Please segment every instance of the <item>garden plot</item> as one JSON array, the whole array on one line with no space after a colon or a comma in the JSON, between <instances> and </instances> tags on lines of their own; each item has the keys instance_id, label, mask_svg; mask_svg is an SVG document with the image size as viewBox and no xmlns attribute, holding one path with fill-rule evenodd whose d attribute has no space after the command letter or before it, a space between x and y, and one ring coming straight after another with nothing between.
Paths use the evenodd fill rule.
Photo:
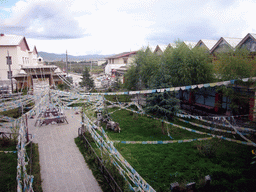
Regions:
<instances>
[{"instance_id":1,"label":"garden plot","mask_svg":"<svg viewBox=\"0 0 256 192\"><path fill-rule=\"evenodd\" d=\"M145 180L157 191L168 191L171 183L178 181L183 187L190 182L196 182L198 188L202 190L204 183L204 177L209 174L212 179L211 186L211 191L254 191L254 186L256 166L251 164L253 155L252 152L253 147L222 140L216 138L204 141L196 141L184 143L189 139L193 139L209 137L207 134L199 134L168 125L170 136L178 142L167 144L143 144L143 142L138 142L141 144L125 144L126 142L115 143L115 146L124 157ZM121 129L121 133L116 133L106 130L107 134L112 141L158 141L171 140L167 133L163 135L161 129L161 121L143 116L124 110L117 110L110 116L114 121L119 122ZM197 131L206 132L205 130L199 127L190 125L176 120L174 123Z\"/></svg>"}]
</instances>

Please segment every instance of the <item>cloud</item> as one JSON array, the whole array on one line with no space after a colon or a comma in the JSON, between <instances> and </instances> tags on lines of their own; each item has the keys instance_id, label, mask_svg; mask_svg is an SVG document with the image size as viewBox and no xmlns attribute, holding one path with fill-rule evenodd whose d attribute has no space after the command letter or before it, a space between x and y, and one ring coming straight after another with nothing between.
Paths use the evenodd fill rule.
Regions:
<instances>
[{"instance_id":1,"label":"cloud","mask_svg":"<svg viewBox=\"0 0 256 192\"><path fill-rule=\"evenodd\" d=\"M256 25L252 18L255 14L253 9L250 7L255 7L256 3L251 0L246 0L242 1L236 0L222 1L218 0L204 1L203 0L195 1L180 0L167 3L167 1L163 1L155 6L154 5L153 12L158 13L151 19L155 22L150 28L151 33L147 36L147 40L154 45L163 43L166 44L178 39L190 41L198 41L201 39L213 39L217 40L221 37L239 37L241 38L248 33L253 32L252 30L256 29Z\"/></svg>"},{"instance_id":2,"label":"cloud","mask_svg":"<svg viewBox=\"0 0 256 192\"><path fill-rule=\"evenodd\" d=\"M77 21L69 7L69 1L62 2L58 1L56 2L45 0L47 1L20 1L16 3L14 7L12 7L12 14L10 18L1 21L1 25L0 30L5 33L25 35L26 37L48 39L67 39L80 38L88 34L85 33L85 29L79 26L79 22Z\"/></svg>"}]
</instances>

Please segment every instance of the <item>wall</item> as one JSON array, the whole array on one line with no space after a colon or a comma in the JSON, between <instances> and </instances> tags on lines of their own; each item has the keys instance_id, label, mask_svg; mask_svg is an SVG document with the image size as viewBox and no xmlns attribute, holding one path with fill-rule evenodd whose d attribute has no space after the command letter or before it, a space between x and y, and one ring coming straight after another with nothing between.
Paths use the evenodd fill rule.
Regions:
<instances>
[{"instance_id":1,"label":"wall","mask_svg":"<svg viewBox=\"0 0 256 192\"><path fill-rule=\"evenodd\" d=\"M7 51L9 51L9 56L11 56L12 60L11 70L13 71L13 75L17 74L19 70L19 62L17 56L17 47L13 46L9 46L11 47L0 47L0 80L8 80L7 73L8 70L9 72L9 65L8 67L6 59L7 55Z\"/></svg>"}]
</instances>

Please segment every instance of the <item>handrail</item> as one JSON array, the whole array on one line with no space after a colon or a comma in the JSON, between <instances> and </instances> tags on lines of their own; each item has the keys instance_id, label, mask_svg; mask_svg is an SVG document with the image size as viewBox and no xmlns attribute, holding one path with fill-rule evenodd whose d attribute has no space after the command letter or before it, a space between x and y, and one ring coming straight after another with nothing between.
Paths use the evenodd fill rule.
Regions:
<instances>
[{"instance_id":1,"label":"handrail","mask_svg":"<svg viewBox=\"0 0 256 192\"><path fill-rule=\"evenodd\" d=\"M86 138L83 133L84 133L82 129L80 128L79 127L78 132L79 137L83 139L85 147L91 155L91 151L95 157L95 161L97 164L99 169L108 183L111 188L113 192L122 192L122 190L119 185L118 185L113 177L103 163L102 159L98 157L98 156L88 140ZM89 145L89 149L88 147Z\"/></svg>"}]
</instances>

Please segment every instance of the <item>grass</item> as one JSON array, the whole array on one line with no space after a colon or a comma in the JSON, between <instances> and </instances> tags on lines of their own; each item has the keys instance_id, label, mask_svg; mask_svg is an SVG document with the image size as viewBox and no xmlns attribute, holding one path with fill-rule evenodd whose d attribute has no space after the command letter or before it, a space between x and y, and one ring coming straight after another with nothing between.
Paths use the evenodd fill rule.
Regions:
<instances>
[{"instance_id":1,"label":"grass","mask_svg":"<svg viewBox=\"0 0 256 192\"><path fill-rule=\"evenodd\" d=\"M17 172L17 153L7 153L0 152L0 191L17 191L17 184L16 180ZM11 140L1 139L0 142L0 151L16 151L16 142L15 142Z\"/></svg>"},{"instance_id":2,"label":"grass","mask_svg":"<svg viewBox=\"0 0 256 192\"><path fill-rule=\"evenodd\" d=\"M200 135L195 133L189 132L179 128L169 125L165 124L165 135L162 134L161 123L160 121L149 118L145 116L142 116L126 110L122 110L118 111L114 112L116 113L111 114L111 118L115 121L119 123L121 128L121 132L120 133L116 133L112 131L108 130L106 130L108 137L113 140L132 141L150 141L171 140L169 136L168 138L166 127L168 126L169 131L171 136L174 140L199 138L206 137L208 136L204 135ZM105 125L102 126L105 127Z\"/></svg>"},{"instance_id":3,"label":"grass","mask_svg":"<svg viewBox=\"0 0 256 192\"><path fill-rule=\"evenodd\" d=\"M117 102L117 100L120 102L131 102L131 100L132 96L128 95L105 95L104 97L108 100L113 102Z\"/></svg>"},{"instance_id":4,"label":"grass","mask_svg":"<svg viewBox=\"0 0 256 192\"><path fill-rule=\"evenodd\" d=\"M112 191L112 190L109 185L106 181L103 175L99 169L95 162L95 158L96 156L92 153L93 154L89 154L87 150L86 150L82 140L80 137L76 137L78 138L75 138L75 142L80 151L84 157L85 160L90 169L91 169L94 176L97 181L104 192L107 192ZM101 158L105 160L105 166L114 178L115 180L122 189L127 189L127 187L126 183L123 178L119 173L112 163L110 163L109 159L105 157ZM87 139L90 143L91 145L94 149L97 155L100 157L100 152L89 133L85 133Z\"/></svg>"},{"instance_id":5,"label":"grass","mask_svg":"<svg viewBox=\"0 0 256 192\"><path fill-rule=\"evenodd\" d=\"M43 192L42 187L41 183L42 183L40 170L39 155L38 144L36 143L32 143L32 165L31 170L29 165L27 171L30 175L30 170L31 172L31 173L34 177L34 180L32 185L35 192ZM27 148L27 154L30 156L31 147L30 144Z\"/></svg>"},{"instance_id":6,"label":"grass","mask_svg":"<svg viewBox=\"0 0 256 192\"><path fill-rule=\"evenodd\" d=\"M7 153L7 154L0 152L0 176L1 174L0 181L0 191L17 191L17 183L16 179L17 173L17 153ZM34 177L33 186L33 190L36 192L42 192L41 182L40 169L39 159L38 146L37 144L32 143L33 158L32 161L32 170L29 165L28 167L27 165L27 173L33 175ZM16 147L17 143L13 140L1 139L0 142L0 151L17 151ZM27 153L29 157L30 155L30 144L27 148Z\"/></svg>"},{"instance_id":7,"label":"grass","mask_svg":"<svg viewBox=\"0 0 256 192\"><path fill-rule=\"evenodd\" d=\"M240 145L223 141L214 138L211 142L201 141L203 142L190 143L159 145L134 145L116 144L116 147L119 151L143 178L157 191L168 191L170 183L177 182L184 187L188 182L196 182L199 189L202 188L203 184L204 176L211 175L212 179L211 187L210 191L255 191L254 182L256 178L255 173L256 167L250 164L252 156L250 147ZM207 150L198 149L198 145L204 146L209 144L214 148L214 144L221 142L218 148L209 154L205 152Z\"/></svg>"},{"instance_id":8,"label":"grass","mask_svg":"<svg viewBox=\"0 0 256 192\"><path fill-rule=\"evenodd\" d=\"M0 112L0 115L6 116L14 118L17 118L21 116L22 115L22 111L21 108L14 108L16 109L12 109L7 111ZM23 112L24 114L30 110L30 109L26 107L30 107L34 105L34 103L30 102L32 103L30 103L25 106L24 107Z\"/></svg>"},{"instance_id":9,"label":"grass","mask_svg":"<svg viewBox=\"0 0 256 192\"><path fill-rule=\"evenodd\" d=\"M212 177L211 188L206 191L255 191L254 182L256 178L256 165L251 165L252 159L251 147L213 138L215 139L204 141L199 141L188 143L179 143L160 145L146 144L148 145L138 144L128 144L116 143L116 147L123 156L148 183L157 191L169 191L170 184L177 181L185 190L185 185L190 182L196 182L199 191L204 191L204 176L209 175ZM171 139L161 133L161 122L147 117L135 114L125 110L119 110L112 114L111 118L115 121L120 123L121 133L117 133L106 130L107 134L112 140L135 141L166 140ZM175 140L180 139L208 137L173 127L169 126L171 135ZM205 132L205 130L179 121L175 119L174 123L187 127Z\"/></svg>"}]
</instances>

